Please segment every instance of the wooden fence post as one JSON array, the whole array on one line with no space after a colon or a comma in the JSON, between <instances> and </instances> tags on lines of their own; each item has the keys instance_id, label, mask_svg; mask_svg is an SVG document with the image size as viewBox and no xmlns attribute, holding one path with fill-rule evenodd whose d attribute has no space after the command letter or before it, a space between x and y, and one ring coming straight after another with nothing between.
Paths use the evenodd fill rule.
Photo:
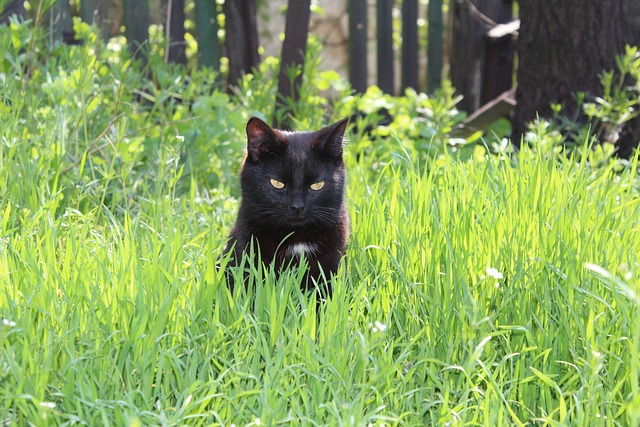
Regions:
<instances>
[{"instance_id":1,"label":"wooden fence post","mask_svg":"<svg viewBox=\"0 0 640 427\"><path fill-rule=\"evenodd\" d=\"M216 80L220 80L220 68L221 48L218 36L218 31L219 27L217 19L217 14L216 2L212 0L196 0L195 7L195 13L198 48L198 57L200 66L212 67L216 74Z\"/></svg>"},{"instance_id":2,"label":"wooden fence post","mask_svg":"<svg viewBox=\"0 0 640 427\"><path fill-rule=\"evenodd\" d=\"M418 85L418 30L417 23L418 5L417 0L404 0L402 7L402 89L410 88L417 89Z\"/></svg>"},{"instance_id":3,"label":"wooden fence post","mask_svg":"<svg viewBox=\"0 0 640 427\"><path fill-rule=\"evenodd\" d=\"M358 92L365 92L367 88L368 73L367 52L368 37L367 30L367 17L368 13L367 6L367 0L349 0L349 78L352 88Z\"/></svg>"},{"instance_id":4,"label":"wooden fence post","mask_svg":"<svg viewBox=\"0 0 640 427\"><path fill-rule=\"evenodd\" d=\"M252 68L257 66L259 62L257 25L256 20L256 0L225 0L223 7L225 18L225 24L226 36L225 43L229 60L229 68L228 81L229 85L235 85L240 77L244 74L250 72Z\"/></svg>"},{"instance_id":5,"label":"wooden fence post","mask_svg":"<svg viewBox=\"0 0 640 427\"><path fill-rule=\"evenodd\" d=\"M452 84L463 97L462 101L458 104L459 108L470 113L479 108L483 103L483 83L485 79L485 59L487 44L487 31L498 23L506 23L512 20L512 0L452 0L451 10L452 16L452 42L450 62Z\"/></svg>"},{"instance_id":6,"label":"wooden fence post","mask_svg":"<svg viewBox=\"0 0 640 427\"><path fill-rule=\"evenodd\" d=\"M80 13L82 21L90 25L94 25L99 29L99 33L104 41L108 40L108 29L106 24L107 8L106 2L102 0L82 0L80 4Z\"/></svg>"},{"instance_id":7,"label":"wooden fence post","mask_svg":"<svg viewBox=\"0 0 640 427\"><path fill-rule=\"evenodd\" d=\"M124 14L125 34L129 48L132 54L136 54L138 50L149 38L149 13L148 2L145 0L124 0ZM141 53L137 53L138 58L146 62L146 58Z\"/></svg>"},{"instance_id":8,"label":"wooden fence post","mask_svg":"<svg viewBox=\"0 0 640 427\"><path fill-rule=\"evenodd\" d=\"M184 25L185 18L184 7L184 0L166 0L165 6L166 16L166 23L165 28L167 44L165 54L165 63L171 62L174 63L186 64L185 28Z\"/></svg>"},{"instance_id":9,"label":"wooden fence post","mask_svg":"<svg viewBox=\"0 0 640 427\"><path fill-rule=\"evenodd\" d=\"M282 48L279 76L278 77L278 92L276 96L276 113L274 119L274 126L281 128L286 122L278 112L285 107L287 98L297 101L299 98L299 92L305 60L309 24L310 20L310 0L289 0L286 16L285 31L285 36ZM300 72L292 82L289 76L289 70L293 67L300 67Z\"/></svg>"},{"instance_id":10,"label":"wooden fence post","mask_svg":"<svg viewBox=\"0 0 640 427\"><path fill-rule=\"evenodd\" d=\"M75 38L74 35L70 6L68 0L56 0L53 4L48 12L49 25L50 31L50 42L52 46L57 41L61 41L69 43L72 43Z\"/></svg>"},{"instance_id":11,"label":"wooden fence post","mask_svg":"<svg viewBox=\"0 0 640 427\"><path fill-rule=\"evenodd\" d=\"M0 24L6 24L9 22L9 18L13 15L22 18L24 17L26 12L23 0L9 0L3 7L0 11Z\"/></svg>"},{"instance_id":12,"label":"wooden fence post","mask_svg":"<svg viewBox=\"0 0 640 427\"><path fill-rule=\"evenodd\" d=\"M442 0L429 0L428 17L427 68L427 92L432 93L441 86L442 79L443 57L443 23Z\"/></svg>"},{"instance_id":13,"label":"wooden fence post","mask_svg":"<svg viewBox=\"0 0 640 427\"><path fill-rule=\"evenodd\" d=\"M377 5L377 62L378 84L382 91L389 94L394 94L394 62L392 18L393 0L378 0Z\"/></svg>"}]
</instances>

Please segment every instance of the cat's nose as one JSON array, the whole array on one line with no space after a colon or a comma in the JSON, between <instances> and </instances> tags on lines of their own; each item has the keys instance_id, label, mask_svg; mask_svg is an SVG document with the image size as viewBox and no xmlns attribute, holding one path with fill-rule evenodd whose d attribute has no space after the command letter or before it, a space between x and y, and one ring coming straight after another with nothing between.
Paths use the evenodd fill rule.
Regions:
<instances>
[{"instance_id":1,"label":"cat's nose","mask_svg":"<svg viewBox=\"0 0 640 427\"><path fill-rule=\"evenodd\" d=\"M299 215L303 211L305 206L304 205L303 203L293 203L290 205L291 211L297 215Z\"/></svg>"},{"instance_id":2,"label":"cat's nose","mask_svg":"<svg viewBox=\"0 0 640 427\"><path fill-rule=\"evenodd\" d=\"M302 213L305 207L305 203L304 198L301 194L295 192L289 200L290 208L292 213L299 217L301 213Z\"/></svg>"}]
</instances>

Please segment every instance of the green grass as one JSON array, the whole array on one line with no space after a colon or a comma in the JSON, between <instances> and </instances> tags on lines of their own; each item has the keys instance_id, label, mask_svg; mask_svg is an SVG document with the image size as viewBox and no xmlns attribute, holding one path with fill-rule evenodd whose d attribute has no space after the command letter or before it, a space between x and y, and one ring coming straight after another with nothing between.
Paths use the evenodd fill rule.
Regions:
<instances>
[{"instance_id":1,"label":"green grass","mask_svg":"<svg viewBox=\"0 0 640 427\"><path fill-rule=\"evenodd\" d=\"M352 219L352 236L332 301L316 306L315 298L298 290L299 271L289 271L276 281L272 271L253 271L254 289L230 294L216 265L238 206L236 173L242 156L243 121L273 98L250 80L239 98L202 88L204 77L191 74L178 87L171 77L152 87L125 62L111 61L107 70L78 47L56 53L75 73L62 72L43 57L28 77L10 66L20 48L0 34L4 74L0 125L0 425L513 425L640 426L640 182L637 159L621 170L616 162L593 167L587 160L525 149L512 159L475 149L471 163L449 154L420 157L411 151L429 142L391 136L376 141L380 146L362 146L355 131L345 154L349 173L348 204ZM446 128L430 133L446 139ZM136 97L133 88L152 96ZM420 100L445 105L446 100ZM97 98L99 107L87 108Z\"/></svg>"},{"instance_id":2,"label":"green grass","mask_svg":"<svg viewBox=\"0 0 640 427\"><path fill-rule=\"evenodd\" d=\"M70 208L56 218L46 206L37 213L16 212L11 200L3 204L0 257L1 310L2 418L6 423L190 425L263 423L360 425L374 423L412 425L541 423L575 425L638 425L638 268L640 249L640 199L632 184L636 173L633 167L619 175L524 152L518 168L492 157L483 163L464 164L446 157L425 171L406 162L376 171L351 161L349 195L353 235L333 300L315 309L314 298L298 292L294 272L276 282L271 274L248 295L239 289L232 298L215 266L234 212L221 199L206 204L193 196L141 204L140 212L116 217L105 208L84 214ZM486 272L492 266L504 276L497 280Z\"/></svg>"}]
</instances>

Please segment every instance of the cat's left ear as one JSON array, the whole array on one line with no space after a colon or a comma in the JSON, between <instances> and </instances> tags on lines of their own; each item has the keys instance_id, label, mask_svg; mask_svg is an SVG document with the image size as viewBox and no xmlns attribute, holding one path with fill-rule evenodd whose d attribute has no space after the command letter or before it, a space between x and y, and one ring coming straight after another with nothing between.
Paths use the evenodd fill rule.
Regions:
<instances>
[{"instance_id":1,"label":"cat's left ear","mask_svg":"<svg viewBox=\"0 0 640 427\"><path fill-rule=\"evenodd\" d=\"M313 146L323 151L330 156L338 158L342 156L343 150L344 136L348 122L348 118L341 120L318 131L316 139L313 144Z\"/></svg>"},{"instance_id":2,"label":"cat's left ear","mask_svg":"<svg viewBox=\"0 0 640 427\"><path fill-rule=\"evenodd\" d=\"M286 146L284 142L280 140L277 133L278 131L273 129L263 121L253 116L248 122L246 127L247 141L247 148L248 154L253 161L257 161L264 155L268 153L276 153L282 151Z\"/></svg>"}]
</instances>

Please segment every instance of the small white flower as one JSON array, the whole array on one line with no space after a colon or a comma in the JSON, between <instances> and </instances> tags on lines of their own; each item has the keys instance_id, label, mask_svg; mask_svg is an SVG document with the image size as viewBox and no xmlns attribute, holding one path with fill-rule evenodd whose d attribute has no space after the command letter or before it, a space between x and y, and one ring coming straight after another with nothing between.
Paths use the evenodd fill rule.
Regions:
<instances>
[{"instance_id":1,"label":"small white flower","mask_svg":"<svg viewBox=\"0 0 640 427\"><path fill-rule=\"evenodd\" d=\"M377 333L379 331L381 332L385 332L387 328L387 325L382 323L378 321L375 321L373 326L371 329L373 333Z\"/></svg>"},{"instance_id":2,"label":"small white flower","mask_svg":"<svg viewBox=\"0 0 640 427\"><path fill-rule=\"evenodd\" d=\"M40 402L39 404L40 406L45 408L52 409L56 407L56 404L53 402Z\"/></svg>"},{"instance_id":3,"label":"small white flower","mask_svg":"<svg viewBox=\"0 0 640 427\"><path fill-rule=\"evenodd\" d=\"M500 280L504 277L502 273L497 270L496 268L490 267L486 269L486 272L488 276L496 280Z\"/></svg>"},{"instance_id":4,"label":"small white flower","mask_svg":"<svg viewBox=\"0 0 640 427\"><path fill-rule=\"evenodd\" d=\"M16 322L12 321L8 319L3 319L2 322L3 325L6 326L10 327L14 327L16 326Z\"/></svg>"},{"instance_id":5,"label":"small white flower","mask_svg":"<svg viewBox=\"0 0 640 427\"><path fill-rule=\"evenodd\" d=\"M254 423L256 426L260 426L261 425L261 421L260 418L255 418Z\"/></svg>"},{"instance_id":6,"label":"small white flower","mask_svg":"<svg viewBox=\"0 0 640 427\"><path fill-rule=\"evenodd\" d=\"M176 137L177 140L182 143L183 142L184 142L185 137L182 135L177 134Z\"/></svg>"}]
</instances>

